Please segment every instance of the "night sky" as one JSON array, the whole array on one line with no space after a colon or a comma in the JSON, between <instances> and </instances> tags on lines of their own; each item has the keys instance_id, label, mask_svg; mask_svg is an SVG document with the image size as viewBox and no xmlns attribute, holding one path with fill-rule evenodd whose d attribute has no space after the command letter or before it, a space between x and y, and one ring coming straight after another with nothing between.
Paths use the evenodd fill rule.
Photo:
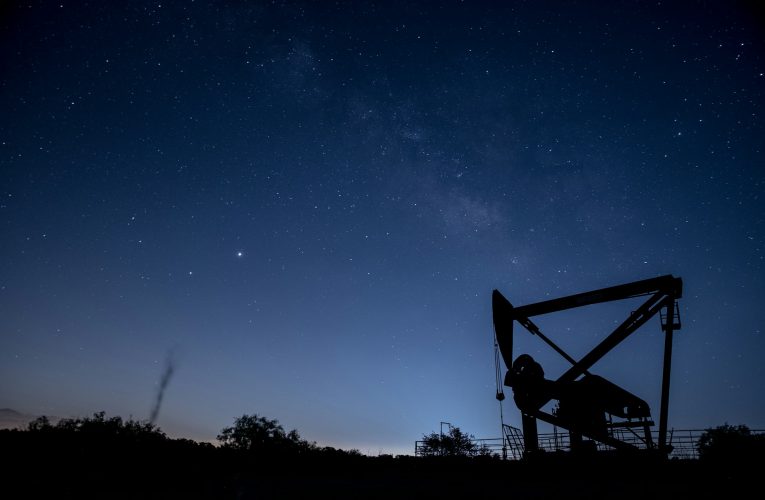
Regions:
<instances>
[{"instance_id":1,"label":"night sky","mask_svg":"<svg viewBox=\"0 0 765 500\"><path fill-rule=\"evenodd\" d=\"M156 423L171 435L209 441L244 412L274 418L310 441L369 453L413 453L415 440L449 422L480 438L501 435L495 391L491 291L496 288L516 305L667 274L683 277L682 329L675 335L669 425L680 430L734 423L765 429L763 308L765 300L764 40L762 15L746 3L583 2L130 2L62 2L4 2L0 18L0 405L33 415L82 416L98 411L148 420L168 361L174 368ZM663 337L656 318L623 343L592 370L648 401L658 422ZM577 358L587 353L637 306L627 301L537 318L544 332ZM536 338L517 328L516 353L529 352L554 379L568 366ZM519 412L509 397L504 404L505 422L520 427Z\"/></svg>"}]
</instances>

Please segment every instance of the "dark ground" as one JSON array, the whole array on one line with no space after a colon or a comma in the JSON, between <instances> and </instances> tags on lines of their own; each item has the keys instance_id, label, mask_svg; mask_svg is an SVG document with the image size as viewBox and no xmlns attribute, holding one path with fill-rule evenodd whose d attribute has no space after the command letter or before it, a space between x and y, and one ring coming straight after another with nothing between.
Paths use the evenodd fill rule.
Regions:
<instances>
[{"instance_id":1,"label":"dark ground","mask_svg":"<svg viewBox=\"0 0 765 500\"><path fill-rule=\"evenodd\" d=\"M665 461L645 458L548 456L529 462L512 462L486 457L466 458L366 457L324 451L305 455L254 456L183 440L134 441L122 442L112 436L84 439L15 431L0 431L0 447L5 464L3 470L5 491L19 492L7 498L213 498L230 499L313 498L460 498L569 499L742 498L760 490L762 461L758 459L714 461Z\"/></svg>"}]
</instances>

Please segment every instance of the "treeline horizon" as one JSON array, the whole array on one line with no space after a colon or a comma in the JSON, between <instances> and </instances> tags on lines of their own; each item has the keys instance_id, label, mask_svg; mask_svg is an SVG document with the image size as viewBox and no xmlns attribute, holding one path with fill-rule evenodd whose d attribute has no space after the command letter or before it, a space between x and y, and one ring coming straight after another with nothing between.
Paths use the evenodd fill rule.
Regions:
<instances>
[{"instance_id":1,"label":"treeline horizon","mask_svg":"<svg viewBox=\"0 0 765 500\"><path fill-rule=\"evenodd\" d=\"M41 437L52 439L78 436L85 440L104 439L113 445L130 441L135 445L154 445L161 442L175 442L182 445L204 448L219 448L247 454L288 454L299 455L323 453L353 457L410 457L415 455L405 454L384 454L372 455L364 454L357 448L345 449L319 445L314 441L303 439L296 428L287 432L277 419L272 419L256 414L245 414L234 419L233 425L224 427L216 437L217 445L210 441L168 436L160 426L149 421L117 416L107 417L104 410L85 417L57 418L54 423L47 415L39 416L26 424L13 429L0 429L0 435L11 433L39 433ZM709 459L736 454L749 454L765 452L765 433L754 433L746 424L732 425L727 423L706 429L696 443L700 459ZM453 456L500 458L497 453L475 444L476 438L457 426L451 426L448 433L443 434L432 432L423 434L420 442L424 444L424 457Z\"/></svg>"},{"instance_id":2,"label":"treeline horizon","mask_svg":"<svg viewBox=\"0 0 765 500\"><path fill-rule=\"evenodd\" d=\"M99 411L91 417L63 419L54 424L46 417L38 417L24 428L0 430L0 446L9 465L6 469L9 485L31 497L52 496L59 498L278 498L316 494L338 498L487 497L505 493L509 480L522 498L559 498L574 485L582 494L574 498L635 498L634 487L622 472L629 467L639 467L648 482L648 493L638 498L663 498L665 494L683 497L690 489L704 499L710 491L727 494L757 477L765 456L765 435L752 433L747 426L726 424L707 430L699 441L699 460L647 460L638 456L624 457L596 454L588 457L550 453L542 460L503 460L497 455L470 446L467 434L457 428L444 436L428 433L430 452L427 456L399 455L365 455L355 449L345 450L316 444L301 437L297 430L286 431L276 420L254 414L238 417L217 435L219 445L185 438L171 438L151 422L107 416Z\"/></svg>"}]
</instances>

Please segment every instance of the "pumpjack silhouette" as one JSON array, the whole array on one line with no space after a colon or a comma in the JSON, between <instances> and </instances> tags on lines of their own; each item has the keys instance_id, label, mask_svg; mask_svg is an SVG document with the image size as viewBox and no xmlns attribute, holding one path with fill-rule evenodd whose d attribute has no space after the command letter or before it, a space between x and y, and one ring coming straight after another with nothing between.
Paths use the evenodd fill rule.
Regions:
<instances>
[{"instance_id":1,"label":"pumpjack silhouette","mask_svg":"<svg viewBox=\"0 0 765 500\"><path fill-rule=\"evenodd\" d=\"M682 279L669 275L577 294L518 307L514 307L499 291L494 290L492 297L493 320L497 344L507 370L503 384L512 388L514 401L521 413L525 455L538 452L537 420L568 430L572 452L589 449L598 442L617 450L649 449L666 456L671 450L667 438L667 425L673 332L681 327L677 299L682 297ZM651 431L653 424L649 406L644 400L600 376L589 373L590 368L657 313L661 316L661 326L664 333L664 347L658 443L654 442ZM599 344L577 362L551 340L531 321L531 317L589 305L632 298L648 295L647 300ZM546 379L540 364L528 354L522 354L513 360L513 327L516 322L543 341L573 365L555 380ZM613 431L620 428L629 430L643 442L641 446L618 438L622 434ZM542 409L553 400L558 400L557 409L549 412ZM497 393L497 400L505 399L501 387Z\"/></svg>"}]
</instances>

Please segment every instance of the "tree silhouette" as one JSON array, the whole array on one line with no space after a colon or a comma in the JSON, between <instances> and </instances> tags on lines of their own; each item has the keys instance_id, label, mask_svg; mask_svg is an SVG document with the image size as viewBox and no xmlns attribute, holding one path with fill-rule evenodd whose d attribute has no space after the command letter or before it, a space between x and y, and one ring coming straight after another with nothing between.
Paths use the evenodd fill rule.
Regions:
<instances>
[{"instance_id":1,"label":"tree silhouette","mask_svg":"<svg viewBox=\"0 0 765 500\"><path fill-rule=\"evenodd\" d=\"M26 430L33 432L37 432L48 431L54 428L47 416L41 416L28 423Z\"/></svg>"},{"instance_id":2,"label":"tree silhouette","mask_svg":"<svg viewBox=\"0 0 765 500\"><path fill-rule=\"evenodd\" d=\"M480 450L473 441L474 437L461 431L457 426L451 426L447 434L441 434L434 432L423 436L421 452L423 456L474 456L478 454Z\"/></svg>"},{"instance_id":3,"label":"tree silhouette","mask_svg":"<svg viewBox=\"0 0 765 500\"><path fill-rule=\"evenodd\" d=\"M217 437L221 444L225 448L252 453L297 453L314 450L316 445L300 438L296 429L286 432L276 419L270 419L256 415L245 415L235 419L234 425L230 427L225 427Z\"/></svg>"},{"instance_id":4,"label":"tree silhouette","mask_svg":"<svg viewBox=\"0 0 765 500\"><path fill-rule=\"evenodd\" d=\"M745 425L736 426L725 424L715 428L707 429L698 440L699 459L703 460L716 461L735 461L762 457L765 452L765 435L752 434L749 428Z\"/></svg>"},{"instance_id":5,"label":"tree silhouette","mask_svg":"<svg viewBox=\"0 0 765 500\"><path fill-rule=\"evenodd\" d=\"M58 435L76 435L91 439L117 439L125 441L158 440L168 439L166 435L156 426L148 422L137 421L132 419L124 420L120 416L106 418L104 411L95 413L90 417L62 419L54 426L46 416L39 417L29 423L26 429L31 432L43 432L54 433Z\"/></svg>"}]
</instances>

